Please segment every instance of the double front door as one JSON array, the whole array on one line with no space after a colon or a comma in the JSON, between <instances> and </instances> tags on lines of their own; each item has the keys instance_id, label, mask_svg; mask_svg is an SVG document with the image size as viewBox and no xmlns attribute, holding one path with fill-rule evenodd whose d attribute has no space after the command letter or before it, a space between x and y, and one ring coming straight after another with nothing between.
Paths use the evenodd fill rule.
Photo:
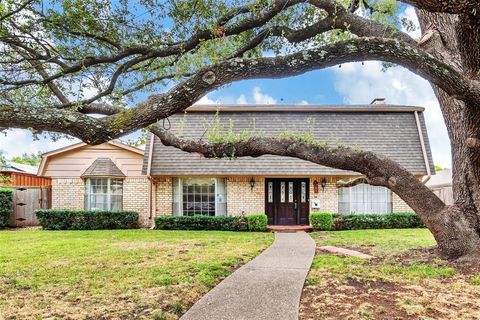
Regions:
<instances>
[{"instance_id":1,"label":"double front door","mask_svg":"<svg viewBox=\"0 0 480 320\"><path fill-rule=\"evenodd\" d=\"M309 207L309 179L283 178L270 178L265 180L265 203L266 213L268 217L268 223L271 225L306 225L310 222L308 221Z\"/></svg>"}]
</instances>

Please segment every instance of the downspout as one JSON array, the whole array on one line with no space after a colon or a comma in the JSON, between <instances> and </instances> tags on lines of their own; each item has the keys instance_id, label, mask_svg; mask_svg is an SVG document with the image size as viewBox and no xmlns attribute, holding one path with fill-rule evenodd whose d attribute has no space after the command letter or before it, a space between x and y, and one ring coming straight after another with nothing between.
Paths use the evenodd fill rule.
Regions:
<instances>
[{"instance_id":1,"label":"downspout","mask_svg":"<svg viewBox=\"0 0 480 320\"><path fill-rule=\"evenodd\" d=\"M153 216L153 211L154 209L152 205L152 193L153 189L154 189L152 185L151 168L153 151L154 143L154 135L155 134L151 133L149 149L149 152L147 162L147 177L149 181L148 188L148 204L149 220L151 220Z\"/></svg>"},{"instance_id":2,"label":"downspout","mask_svg":"<svg viewBox=\"0 0 480 320\"><path fill-rule=\"evenodd\" d=\"M423 133L420 122L419 118L418 111L414 111L416 123L419 135L423 156L425 163L427 174L427 176L422 179L422 183L424 184L428 182L431 178L431 173L430 166L426 149L425 144Z\"/></svg>"}]
</instances>

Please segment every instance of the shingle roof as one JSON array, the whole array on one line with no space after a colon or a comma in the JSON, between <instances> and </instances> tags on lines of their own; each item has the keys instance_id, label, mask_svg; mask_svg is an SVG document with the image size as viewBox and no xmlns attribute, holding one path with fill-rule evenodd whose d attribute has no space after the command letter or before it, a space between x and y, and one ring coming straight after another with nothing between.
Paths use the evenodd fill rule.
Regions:
<instances>
[{"instance_id":1,"label":"shingle roof","mask_svg":"<svg viewBox=\"0 0 480 320\"><path fill-rule=\"evenodd\" d=\"M110 158L97 158L85 171L81 176L82 178L93 177L115 177L122 178L127 177L123 173L115 164Z\"/></svg>"},{"instance_id":2,"label":"shingle roof","mask_svg":"<svg viewBox=\"0 0 480 320\"><path fill-rule=\"evenodd\" d=\"M220 123L227 129L232 123L234 131L251 130L261 131L268 135L278 134L289 130L297 132L310 132L317 140L328 141L333 144L339 143L383 154L398 162L414 174L424 176L427 172L414 112L418 112L431 172L434 172L432 157L423 115L423 108L415 107L382 105L344 106L312 106L241 106L221 107L218 115ZM267 155L256 158L246 157L233 160L207 159L169 147L164 146L159 139L155 136L151 165L151 175L165 175L169 176L184 175L288 175L292 176L307 175L351 175L351 172L325 167L300 159ZM196 106L188 109L186 113L173 115L169 118L171 125L170 130L175 134L188 139L206 139L206 129L212 126L218 106ZM144 160L143 173L147 173L150 144L147 140Z\"/></svg>"}]
</instances>

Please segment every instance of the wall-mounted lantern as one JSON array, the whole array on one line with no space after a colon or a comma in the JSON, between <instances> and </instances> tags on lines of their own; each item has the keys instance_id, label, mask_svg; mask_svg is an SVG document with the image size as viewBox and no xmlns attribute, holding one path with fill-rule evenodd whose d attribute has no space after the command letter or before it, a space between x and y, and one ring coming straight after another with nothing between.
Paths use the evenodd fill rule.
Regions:
<instances>
[{"instance_id":1,"label":"wall-mounted lantern","mask_svg":"<svg viewBox=\"0 0 480 320\"><path fill-rule=\"evenodd\" d=\"M314 193L318 193L318 180L316 179L313 181Z\"/></svg>"},{"instance_id":2,"label":"wall-mounted lantern","mask_svg":"<svg viewBox=\"0 0 480 320\"><path fill-rule=\"evenodd\" d=\"M253 191L253 190L255 186L255 179L252 177L249 182L250 184L251 191Z\"/></svg>"},{"instance_id":3,"label":"wall-mounted lantern","mask_svg":"<svg viewBox=\"0 0 480 320\"><path fill-rule=\"evenodd\" d=\"M326 186L327 182L326 178L323 178L321 182L321 186L323 191L324 191Z\"/></svg>"}]
</instances>

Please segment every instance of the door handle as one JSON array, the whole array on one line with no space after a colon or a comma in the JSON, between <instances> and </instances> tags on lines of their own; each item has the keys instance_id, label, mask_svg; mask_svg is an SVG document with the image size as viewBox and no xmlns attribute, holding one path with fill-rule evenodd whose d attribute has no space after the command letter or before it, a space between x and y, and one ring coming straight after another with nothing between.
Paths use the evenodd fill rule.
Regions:
<instances>
[{"instance_id":1,"label":"door handle","mask_svg":"<svg viewBox=\"0 0 480 320\"><path fill-rule=\"evenodd\" d=\"M297 210L298 209L298 205L296 201L294 204L294 209Z\"/></svg>"}]
</instances>

